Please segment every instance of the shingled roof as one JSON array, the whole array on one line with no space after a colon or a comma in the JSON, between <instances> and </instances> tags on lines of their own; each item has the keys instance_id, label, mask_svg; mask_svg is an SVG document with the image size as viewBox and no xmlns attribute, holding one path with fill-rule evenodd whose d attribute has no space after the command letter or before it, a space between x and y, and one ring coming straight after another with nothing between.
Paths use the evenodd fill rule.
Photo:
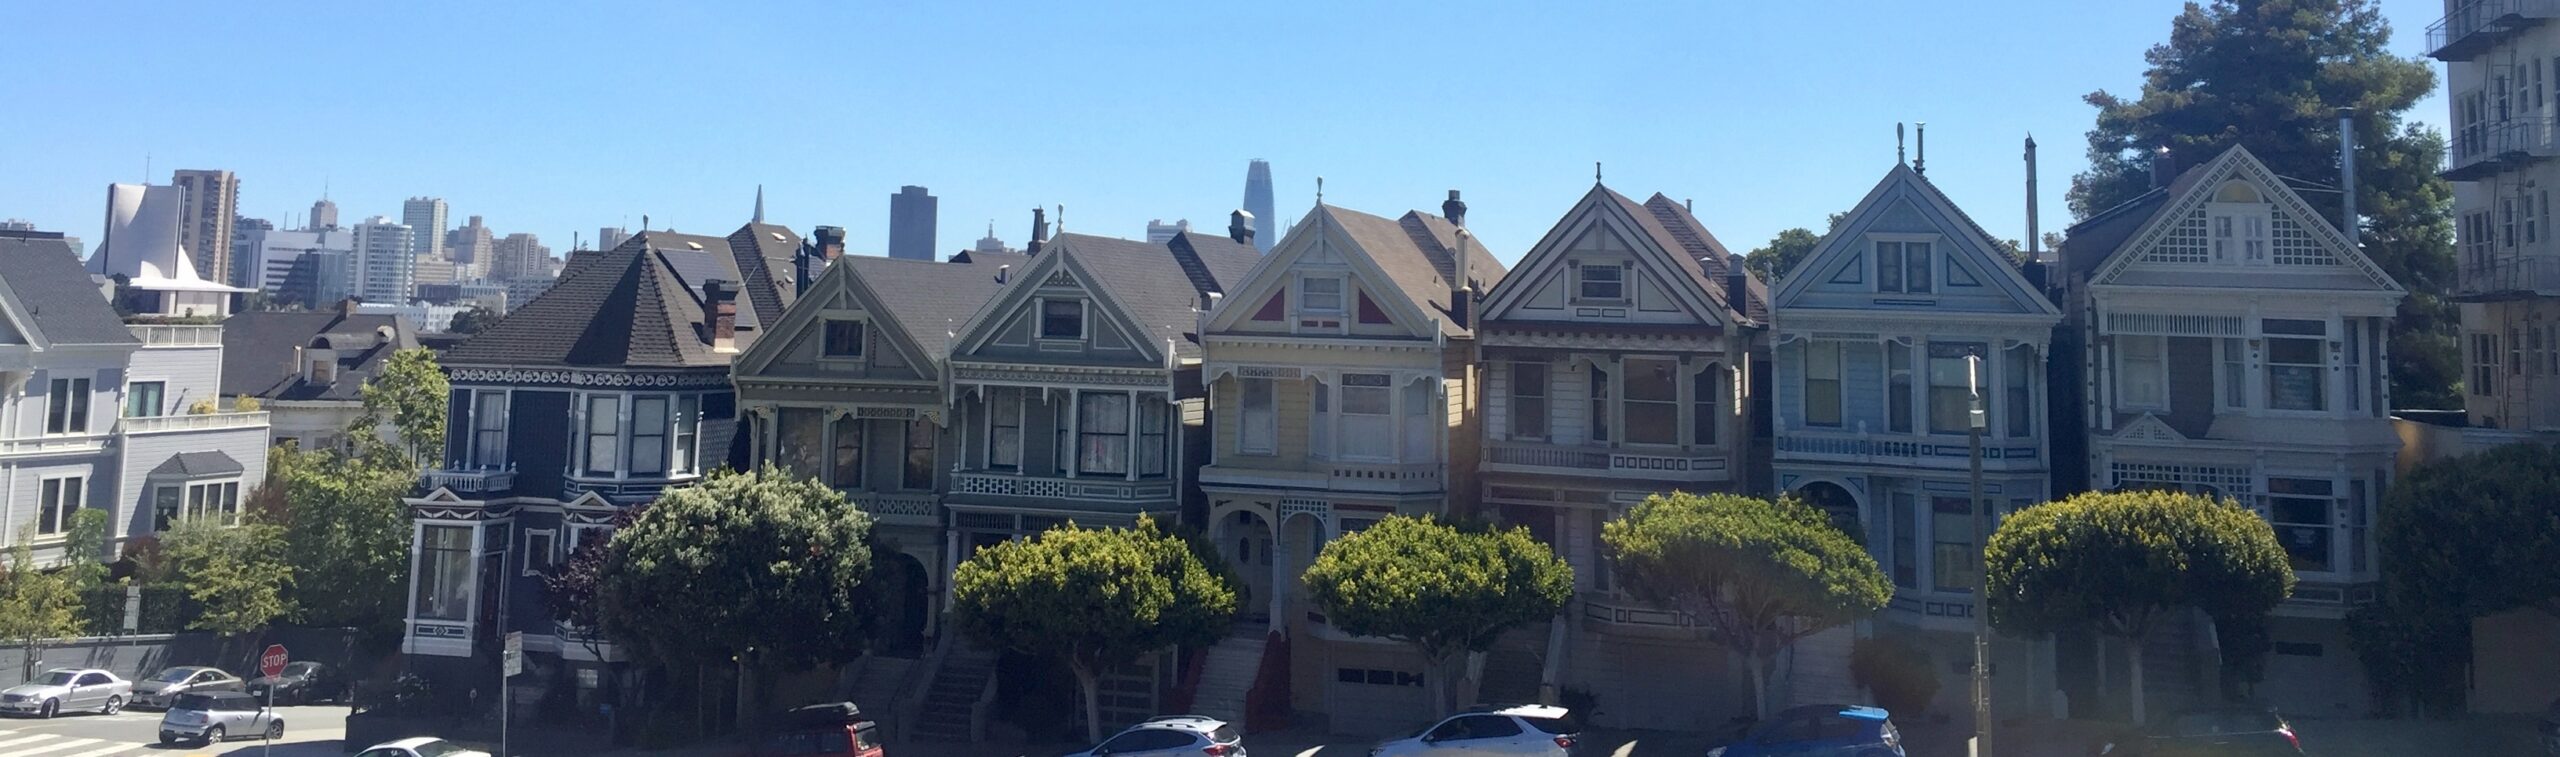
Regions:
<instances>
[{"instance_id":1,"label":"shingled roof","mask_svg":"<svg viewBox=\"0 0 2560 757\"><path fill-rule=\"evenodd\" d=\"M735 354L713 351L705 316L708 309L704 285L722 280L739 286L735 342L744 350L784 308L792 286L776 277L790 266L776 266L763 244L733 244L732 239L750 238L780 227L751 224L729 238L644 230L613 249L576 252L554 286L448 352L442 359L446 364L585 367L686 367L727 365Z\"/></svg>"},{"instance_id":2,"label":"shingled roof","mask_svg":"<svg viewBox=\"0 0 2560 757\"><path fill-rule=\"evenodd\" d=\"M0 283L25 309L29 327L52 344L131 344L138 343L68 244L59 234L31 232L0 232Z\"/></svg>"},{"instance_id":3,"label":"shingled roof","mask_svg":"<svg viewBox=\"0 0 2560 757\"><path fill-rule=\"evenodd\" d=\"M1320 205L1315 212L1348 235L1395 284L1400 295L1436 316L1442 334L1462 337L1472 330L1458 326L1451 317L1451 279L1455 274L1456 226L1443 218L1411 211L1397 221L1331 205ZM1487 290L1506 273L1494 254L1470 236L1469 277Z\"/></svg>"},{"instance_id":4,"label":"shingled roof","mask_svg":"<svg viewBox=\"0 0 2560 757\"><path fill-rule=\"evenodd\" d=\"M1754 321L1767 323L1771 310L1771 296L1767 286L1757 275L1744 270L1743 285L1738 293L1732 285L1733 261L1735 255L1694 216L1686 205L1657 192L1644 203L1644 207L1678 244L1676 250L1697 263L1708 282L1707 288L1716 301Z\"/></svg>"},{"instance_id":5,"label":"shingled roof","mask_svg":"<svg viewBox=\"0 0 2560 757\"><path fill-rule=\"evenodd\" d=\"M876 297L885 312L873 316L891 322L934 363L946 360L954 336L1004 284L996 279L999 267L1010 263L933 262L863 255L840 256L835 264L851 266L851 273Z\"/></svg>"},{"instance_id":6,"label":"shingled roof","mask_svg":"<svg viewBox=\"0 0 2560 757\"><path fill-rule=\"evenodd\" d=\"M1183 232L1163 244L1063 232L1046 244L1040 254L1045 255L1063 249L1095 279L1089 284L1105 293L1145 330L1150 343L1174 342L1177 358L1199 358L1196 315L1203 293L1224 293L1226 287L1240 282L1261 257L1255 248L1220 236Z\"/></svg>"},{"instance_id":7,"label":"shingled roof","mask_svg":"<svg viewBox=\"0 0 2560 757\"><path fill-rule=\"evenodd\" d=\"M360 401L360 386L378 373L394 352L418 346L414 329L403 319L389 314L352 314L326 309L322 311L255 311L239 313L224 321L221 394L293 401ZM313 346L322 341L338 353L338 368L331 382L316 383L304 381L297 348ZM380 329L390 329L393 336L386 342L380 337Z\"/></svg>"}]
</instances>

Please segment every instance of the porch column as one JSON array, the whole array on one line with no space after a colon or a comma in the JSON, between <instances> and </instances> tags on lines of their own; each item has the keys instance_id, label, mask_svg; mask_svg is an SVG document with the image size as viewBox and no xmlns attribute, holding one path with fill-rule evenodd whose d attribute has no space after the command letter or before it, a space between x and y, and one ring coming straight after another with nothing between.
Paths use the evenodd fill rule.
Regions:
<instances>
[{"instance_id":1,"label":"porch column","mask_svg":"<svg viewBox=\"0 0 2560 757\"><path fill-rule=\"evenodd\" d=\"M1271 630L1284 631L1287 627L1286 604L1285 599L1289 586L1287 548L1282 536L1284 530L1279 509L1274 502L1273 517L1264 519L1273 534L1268 551L1272 569L1269 595L1269 624Z\"/></svg>"},{"instance_id":2,"label":"porch column","mask_svg":"<svg viewBox=\"0 0 2560 757\"><path fill-rule=\"evenodd\" d=\"M1075 477L1080 467L1080 390L1070 389L1066 391L1067 398L1064 410L1067 421L1067 433L1064 441L1066 462L1061 471L1063 477Z\"/></svg>"},{"instance_id":3,"label":"porch column","mask_svg":"<svg viewBox=\"0 0 2560 757\"><path fill-rule=\"evenodd\" d=\"M1124 393L1127 398L1127 434L1124 438L1124 480L1134 481L1138 478L1140 445L1137 441L1143 437L1144 431L1138 426L1141 415L1139 405L1139 393L1133 389Z\"/></svg>"},{"instance_id":4,"label":"porch column","mask_svg":"<svg viewBox=\"0 0 2560 757\"><path fill-rule=\"evenodd\" d=\"M956 527L945 527L945 545L942 576L941 580L942 588L937 597L943 610L948 611L951 605L950 577L956 574L957 565L961 558L960 554L963 536Z\"/></svg>"}]
</instances>

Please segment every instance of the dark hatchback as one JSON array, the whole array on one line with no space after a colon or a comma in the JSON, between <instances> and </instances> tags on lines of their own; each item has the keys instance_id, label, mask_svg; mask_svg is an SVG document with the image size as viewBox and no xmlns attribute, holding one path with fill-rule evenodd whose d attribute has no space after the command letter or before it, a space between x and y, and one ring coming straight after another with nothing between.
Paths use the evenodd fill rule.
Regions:
<instances>
[{"instance_id":1,"label":"dark hatchback","mask_svg":"<svg viewBox=\"0 0 2560 757\"><path fill-rule=\"evenodd\" d=\"M286 665L279 675L271 677L258 677L247 682L245 691L262 702L269 701L270 691L277 705L299 705L322 701L344 701L346 686L332 668L318 662L298 661Z\"/></svg>"}]
</instances>

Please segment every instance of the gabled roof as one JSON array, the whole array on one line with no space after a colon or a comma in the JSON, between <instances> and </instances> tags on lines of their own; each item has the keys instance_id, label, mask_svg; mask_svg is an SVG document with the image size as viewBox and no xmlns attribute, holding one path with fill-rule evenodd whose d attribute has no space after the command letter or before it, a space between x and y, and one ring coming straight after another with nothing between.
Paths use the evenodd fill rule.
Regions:
<instances>
[{"instance_id":1,"label":"gabled roof","mask_svg":"<svg viewBox=\"0 0 2560 757\"><path fill-rule=\"evenodd\" d=\"M947 360L954 336L1004 285L997 280L998 263L952 263L850 255L838 258L837 265L849 266L849 274L859 279L858 285L871 293L885 313L873 313L874 320L888 320L935 365Z\"/></svg>"},{"instance_id":2,"label":"gabled roof","mask_svg":"<svg viewBox=\"0 0 2560 757\"><path fill-rule=\"evenodd\" d=\"M1046 275L1035 273L1070 263L1084 272L1078 281L1107 306L1116 309L1141 330L1132 337L1146 342L1145 350L1156 353L1170 340L1179 359L1198 359L1197 312L1205 293L1221 293L1244 278L1261 257L1255 248L1218 236L1184 232L1162 244L1063 232L1048 240L1027 266L1018 266L1004 290L993 296L992 302L1020 304L1014 290L1035 290ZM980 309L959 332L973 344L1010 312L992 306Z\"/></svg>"},{"instance_id":3,"label":"gabled roof","mask_svg":"<svg viewBox=\"0 0 2560 757\"><path fill-rule=\"evenodd\" d=\"M1454 274L1458 227L1439 217L1412 211L1396 220L1320 203L1310 215L1318 225L1299 224L1314 231L1327 224L1342 231L1389 280L1408 305L1433 317L1443 335L1462 336L1471 332L1453 322L1450 279ZM1499 281L1504 272L1494 255L1469 235L1469 279L1487 284Z\"/></svg>"},{"instance_id":4,"label":"gabled roof","mask_svg":"<svg viewBox=\"0 0 2560 757\"><path fill-rule=\"evenodd\" d=\"M41 339L43 344L135 344L135 338L63 238L56 234L0 233L0 285L22 310L12 313L31 334L29 339Z\"/></svg>"},{"instance_id":5,"label":"gabled roof","mask_svg":"<svg viewBox=\"0 0 2560 757\"><path fill-rule=\"evenodd\" d=\"M736 257L746 293L740 300L742 309L752 304L758 324L778 322L783 312L796 297L794 277L791 273L802 242L802 238L783 226L752 221L730 235L727 239Z\"/></svg>"},{"instance_id":6,"label":"gabled roof","mask_svg":"<svg viewBox=\"0 0 2560 757\"><path fill-rule=\"evenodd\" d=\"M348 314L333 310L316 311L251 311L234 314L224 321L221 394L293 401L361 401L360 386L380 371L394 352L418 346L414 329L402 317L385 314ZM303 380L298 348L318 345L325 341L328 349L338 350L338 368L331 382L320 385ZM380 339L380 329L390 329L393 337L387 343Z\"/></svg>"},{"instance_id":7,"label":"gabled roof","mask_svg":"<svg viewBox=\"0 0 2560 757\"><path fill-rule=\"evenodd\" d=\"M1708 282L1709 294L1729 309L1738 311L1752 321L1767 323L1771 310L1771 296L1766 284L1755 274L1743 269L1743 285L1737 293L1731 282L1735 255L1692 214L1687 206L1657 192L1643 205L1680 245L1680 249L1697 263Z\"/></svg>"},{"instance_id":8,"label":"gabled roof","mask_svg":"<svg viewBox=\"0 0 2560 757\"><path fill-rule=\"evenodd\" d=\"M2179 220L2209 200L2213 190L2232 178L2246 178L2270 190L2268 198L2332 253L2344 256L2347 268L2360 272L2382 289L2399 294L2406 290L2346 239L2327 216L2312 208L2298 193L2299 187L2315 185L2278 176L2244 147L2235 145L2211 159L2184 170L2165 187L2158 187L2070 226L2059 253L2068 274L2094 282L2110 278L2133 262Z\"/></svg>"},{"instance_id":9,"label":"gabled roof","mask_svg":"<svg viewBox=\"0 0 2560 757\"><path fill-rule=\"evenodd\" d=\"M704 285L715 280L739 285L735 339L742 350L761 334L761 313L783 311L782 293L789 289L775 281L753 284L750 275L771 279L775 272L761 246L732 245L729 239L654 230L641 232L613 249L575 252L555 285L444 355L447 364L600 367L687 367L728 365L734 355L714 351L704 316L708 309Z\"/></svg>"},{"instance_id":10,"label":"gabled roof","mask_svg":"<svg viewBox=\"0 0 2560 757\"><path fill-rule=\"evenodd\" d=\"M1663 221L1665 216L1598 183L1528 251L1515 271L1505 276L1504 285L1487 294L1483 315L1489 321L1513 307L1524 289L1533 285L1540 274L1567 252L1574 241L1563 234L1591 209L1603 212L1637 237L1627 241L1639 251L1655 250L1659 256L1638 255L1640 259L1656 259L1670 274L1664 284L1693 309L1704 308L1698 315L1724 325L1743 323L1747 316L1728 303L1728 283L1710 275L1700 253L1721 248L1685 210L1671 215L1689 226L1698 248L1686 243Z\"/></svg>"},{"instance_id":11,"label":"gabled roof","mask_svg":"<svg viewBox=\"0 0 2560 757\"><path fill-rule=\"evenodd\" d=\"M1783 305L1793 305L1805 290L1821 285L1821 277L1811 272L1831 270L1832 262L1863 244L1846 231L1865 228L1874 217L1889 212L1894 206L1886 202L1901 197L1914 198L1936 212L1941 218L1950 219L1957 228L1949 229L1934 221L1929 222L1960 243L1947 254L1955 255L1969 249L1981 254L1974 256L1975 267L1989 269L2005 284L2012 301L2032 314L2059 315L2060 311L2018 267L2017 262L2004 253L2002 243L1979 226L1952 199L1908 164L1896 163L1796 266L1796 270L1805 274L1787 277L1775 297ZM1898 187L1907 190L1907 195L1893 192Z\"/></svg>"},{"instance_id":12,"label":"gabled roof","mask_svg":"<svg viewBox=\"0 0 2560 757\"><path fill-rule=\"evenodd\" d=\"M241 464L222 451L180 452L150 471L148 475L185 478L242 473L245 469Z\"/></svg>"}]
</instances>

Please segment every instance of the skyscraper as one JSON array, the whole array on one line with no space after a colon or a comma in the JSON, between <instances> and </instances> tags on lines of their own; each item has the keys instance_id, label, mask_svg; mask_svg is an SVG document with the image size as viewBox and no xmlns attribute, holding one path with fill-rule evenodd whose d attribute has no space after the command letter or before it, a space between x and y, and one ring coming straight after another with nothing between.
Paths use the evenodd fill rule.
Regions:
<instances>
[{"instance_id":1,"label":"skyscraper","mask_svg":"<svg viewBox=\"0 0 2560 757\"><path fill-rule=\"evenodd\" d=\"M237 212L238 184L235 174L226 170L189 170L174 171L173 183L184 190L179 245L189 254L200 278L226 284L237 283L233 277L231 256L233 227Z\"/></svg>"},{"instance_id":2,"label":"skyscraper","mask_svg":"<svg viewBox=\"0 0 2560 757\"><path fill-rule=\"evenodd\" d=\"M1147 226L1146 238L1149 244L1164 244L1178 234L1191 228L1186 218L1171 224L1167 224L1157 220L1151 220Z\"/></svg>"},{"instance_id":3,"label":"skyscraper","mask_svg":"<svg viewBox=\"0 0 2560 757\"><path fill-rule=\"evenodd\" d=\"M415 281L415 229L383 216L375 216L355 226L355 257L350 267L353 294L370 302L405 304L412 293Z\"/></svg>"},{"instance_id":4,"label":"skyscraper","mask_svg":"<svg viewBox=\"0 0 2560 757\"><path fill-rule=\"evenodd\" d=\"M1252 159L1249 164L1247 180L1243 201L1243 208L1254 216L1255 230L1254 244L1261 253L1269 253L1279 237L1274 207L1273 186L1269 163L1262 159Z\"/></svg>"},{"instance_id":5,"label":"skyscraper","mask_svg":"<svg viewBox=\"0 0 2560 757\"><path fill-rule=\"evenodd\" d=\"M472 215L465 226L456 228L446 236L446 248L451 258L463 273L463 278L474 278L489 270L492 265L491 257L494 251L495 234L484 225L482 216Z\"/></svg>"},{"instance_id":6,"label":"skyscraper","mask_svg":"<svg viewBox=\"0 0 2560 757\"><path fill-rule=\"evenodd\" d=\"M893 258L920 260L933 260L939 198L930 195L925 187L907 185L891 197L891 212L888 253Z\"/></svg>"},{"instance_id":7,"label":"skyscraper","mask_svg":"<svg viewBox=\"0 0 2560 757\"><path fill-rule=\"evenodd\" d=\"M330 230L338 228L338 209L334 202L324 197L313 204L310 215L305 224L305 230Z\"/></svg>"},{"instance_id":8,"label":"skyscraper","mask_svg":"<svg viewBox=\"0 0 2560 757\"><path fill-rule=\"evenodd\" d=\"M623 227L599 227L596 243L596 249L609 250L617 247L632 235Z\"/></svg>"},{"instance_id":9,"label":"skyscraper","mask_svg":"<svg viewBox=\"0 0 2560 757\"><path fill-rule=\"evenodd\" d=\"M536 235L528 233L513 233L494 243L491 259L489 278L501 281L532 278L547 278L549 274L547 263L550 252L548 248L540 244Z\"/></svg>"},{"instance_id":10,"label":"skyscraper","mask_svg":"<svg viewBox=\"0 0 2560 757\"><path fill-rule=\"evenodd\" d=\"M238 216L234 221L232 233L231 262L227 280L236 285L255 289L260 287L259 260L258 254L250 248L251 240L255 235L275 230L277 225L264 219Z\"/></svg>"},{"instance_id":11,"label":"skyscraper","mask_svg":"<svg viewBox=\"0 0 2560 757\"><path fill-rule=\"evenodd\" d=\"M413 197L404 202L402 223L411 228L414 238L412 245L413 254L445 257L444 237L447 232L447 204L442 198Z\"/></svg>"}]
</instances>

